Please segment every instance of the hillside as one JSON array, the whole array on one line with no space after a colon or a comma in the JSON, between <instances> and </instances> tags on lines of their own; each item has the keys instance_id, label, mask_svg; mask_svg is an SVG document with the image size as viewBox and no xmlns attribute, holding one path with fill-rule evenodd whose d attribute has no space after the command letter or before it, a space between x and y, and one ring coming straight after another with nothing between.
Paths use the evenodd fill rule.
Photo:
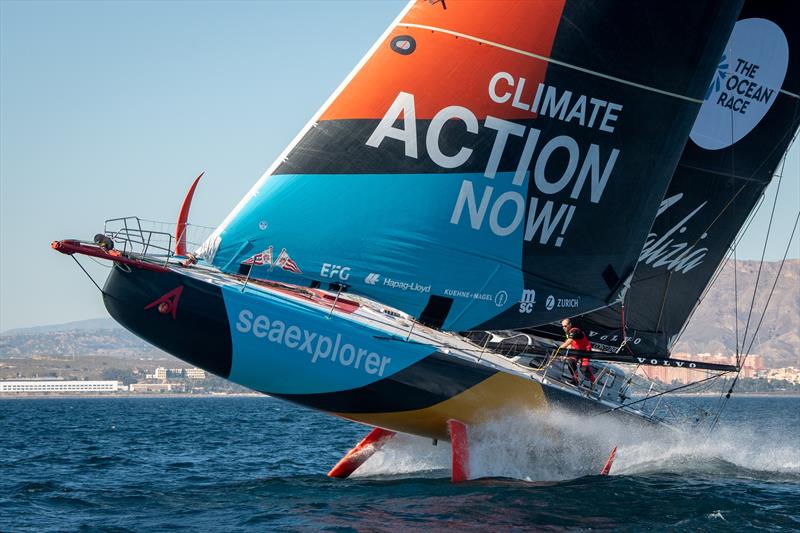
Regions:
<instances>
[{"instance_id":1,"label":"hillside","mask_svg":"<svg viewBox=\"0 0 800 533\"><path fill-rule=\"evenodd\" d=\"M26 335L79 330L83 331L88 330L121 330L123 327L111 318L98 318L64 323L13 329L7 330L1 333L1 335Z\"/></svg>"},{"instance_id":2,"label":"hillside","mask_svg":"<svg viewBox=\"0 0 800 533\"><path fill-rule=\"evenodd\" d=\"M734 286L738 286L738 316L740 344L746 325L759 264L757 261L738 261L735 281L733 265L731 260L723 270L705 298L698 307L688 327L675 347L674 352L732 354L736 352L736 338L735 323L736 311ZM751 353L764 355L768 367L800 366L800 264L800 258L786 261L753 346ZM766 300L780 266L780 262L768 262L763 265L748 333L748 346L753 332L761 319Z\"/></svg>"},{"instance_id":3,"label":"hillside","mask_svg":"<svg viewBox=\"0 0 800 533\"><path fill-rule=\"evenodd\" d=\"M165 353L135 336L110 319L96 319L65 324L13 330L0 335L0 357L69 356L104 356L137 358L144 357L166 357Z\"/></svg>"}]
</instances>

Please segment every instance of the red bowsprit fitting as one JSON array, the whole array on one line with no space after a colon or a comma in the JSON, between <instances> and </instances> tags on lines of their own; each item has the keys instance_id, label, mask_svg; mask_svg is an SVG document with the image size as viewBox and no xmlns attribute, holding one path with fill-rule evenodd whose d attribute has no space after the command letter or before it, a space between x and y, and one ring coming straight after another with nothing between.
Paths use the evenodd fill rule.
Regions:
<instances>
[{"instance_id":1,"label":"red bowsprit fitting","mask_svg":"<svg viewBox=\"0 0 800 533\"><path fill-rule=\"evenodd\" d=\"M175 251L178 256L186 256L186 229L188 217L194 193L197 185L199 181L204 174L204 171L195 179L187 193L180 210L176 227L175 237L176 239L176 247Z\"/></svg>"},{"instance_id":2,"label":"red bowsprit fitting","mask_svg":"<svg viewBox=\"0 0 800 533\"><path fill-rule=\"evenodd\" d=\"M67 239L68 240L55 241L51 242L51 248L66 255L79 254L112 261L121 264L152 271L159 272L169 272L169 269L163 266L139 260L129 258L123 255L117 250L108 251L94 244L83 243L77 240Z\"/></svg>"},{"instance_id":3,"label":"red bowsprit fitting","mask_svg":"<svg viewBox=\"0 0 800 533\"><path fill-rule=\"evenodd\" d=\"M611 468L617 452L617 447L615 446L612 451L605 465L599 474L604 476L609 474Z\"/></svg>"},{"instance_id":4,"label":"red bowsprit fitting","mask_svg":"<svg viewBox=\"0 0 800 533\"><path fill-rule=\"evenodd\" d=\"M447 422L450 436L452 453L452 468L451 479L453 483L463 482L469 479L469 453L467 431L467 426L463 423L454 419L449 419Z\"/></svg>"},{"instance_id":5,"label":"red bowsprit fitting","mask_svg":"<svg viewBox=\"0 0 800 533\"><path fill-rule=\"evenodd\" d=\"M64 254L71 255L76 252L75 248L80 245L79 241L73 240L64 240L60 241L51 241L51 248Z\"/></svg>"},{"instance_id":6,"label":"red bowsprit fitting","mask_svg":"<svg viewBox=\"0 0 800 533\"><path fill-rule=\"evenodd\" d=\"M395 435L395 432L379 428L374 428L371 432L344 456L330 471L327 475L330 477L341 478L347 478L389 440Z\"/></svg>"}]
</instances>

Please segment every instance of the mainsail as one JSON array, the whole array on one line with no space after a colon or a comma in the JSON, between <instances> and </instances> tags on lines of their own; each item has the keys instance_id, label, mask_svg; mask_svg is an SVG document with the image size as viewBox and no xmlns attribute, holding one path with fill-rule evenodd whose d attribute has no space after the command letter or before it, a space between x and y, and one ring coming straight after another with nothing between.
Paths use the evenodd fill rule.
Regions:
<instances>
[{"instance_id":1,"label":"mainsail","mask_svg":"<svg viewBox=\"0 0 800 533\"><path fill-rule=\"evenodd\" d=\"M644 245L632 283L621 304L593 312L580 318L593 343L611 350L627 338L625 353L665 355L683 327L735 238L775 173L800 124L800 13L796 3L751 1L745 5L724 52L667 193L656 213L655 221Z\"/></svg>"},{"instance_id":2,"label":"mainsail","mask_svg":"<svg viewBox=\"0 0 800 533\"><path fill-rule=\"evenodd\" d=\"M253 277L283 280L296 284L334 284L404 311L428 324L450 330L520 328L612 304L632 274L656 210L665 193L740 8L739 2L651 3L608 3L601 6L580 1L434 2L412 1L320 111L198 252L225 272L247 271ZM265 264L266 250L280 258Z\"/></svg>"}]
</instances>

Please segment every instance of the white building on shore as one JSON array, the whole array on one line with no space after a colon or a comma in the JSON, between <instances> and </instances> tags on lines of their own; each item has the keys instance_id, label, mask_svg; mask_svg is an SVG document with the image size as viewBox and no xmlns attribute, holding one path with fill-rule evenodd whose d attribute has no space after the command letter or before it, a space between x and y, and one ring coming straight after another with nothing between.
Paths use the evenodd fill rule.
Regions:
<instances>
[{"instance_id":1,"label":"white building on shore","mask_svg":"<svg viewBox=\"0 0 800 533\"><path fill-rule=\"evenodd\" d=\"M67 392L86 393L117 392L120 384L116 381L90 381L68 380L9 380L7 381L0 381L0 394L6 393L60 393Z\"/></svg>"},{"instance_id":2,"label":"white building on shore","mask_svg":"<svg viewBox=\"0 0 800 533\"><path fill-rule=\"evenodd\" d=\"M184 370L184 376L188 379L200 380L204 380L206 377L205 370L198 368L188 368Z\"/></svg>"}]
</instances>

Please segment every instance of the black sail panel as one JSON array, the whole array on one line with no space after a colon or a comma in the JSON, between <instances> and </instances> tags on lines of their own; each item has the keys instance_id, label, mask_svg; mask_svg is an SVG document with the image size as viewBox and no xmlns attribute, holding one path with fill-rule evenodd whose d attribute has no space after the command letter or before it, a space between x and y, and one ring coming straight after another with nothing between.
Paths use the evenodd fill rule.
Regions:
<instances>
[{"instance_id":1,"label":"black sail panel","mask_svg":"<svg viewBox=\"0 0 800 533\"><path fill-rule=\"evenodd\" d=\"M645 242L634 277L624 299L624 308L619 304L579 317L594 344L614 349L627 337L627 349L635 353L666 353L685 324L744 223L770 182L797 131L800 120L800 7L794 2L752 2L745 4L706 96L706 101L698 117L668 190L657 212L654 224Z\"/></svg>"}]
</instances>

